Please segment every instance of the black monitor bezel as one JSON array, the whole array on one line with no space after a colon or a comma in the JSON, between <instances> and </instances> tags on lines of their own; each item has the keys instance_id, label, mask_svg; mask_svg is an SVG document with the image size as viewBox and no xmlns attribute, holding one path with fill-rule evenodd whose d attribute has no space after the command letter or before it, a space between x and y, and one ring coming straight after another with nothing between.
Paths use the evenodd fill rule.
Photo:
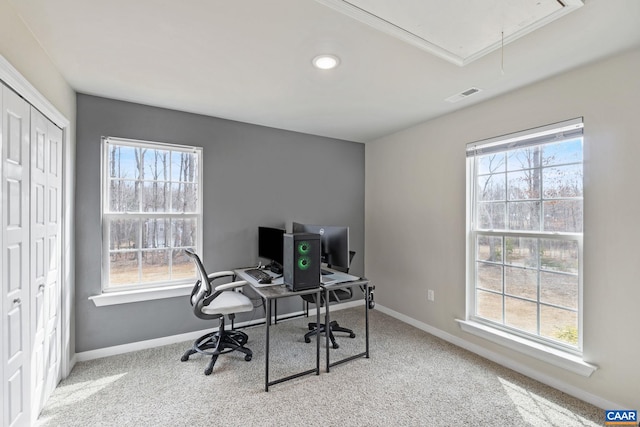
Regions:
<instances>
[{"instance_id":1,"label":"black monitor bezel","mask_svg":"<svg viewBox=\"0 0 640 427\"><path fill-rule=\"evenodd\" d=\"M286 231L287 230L274 227L258 226L258 257L265 259L282 267L284 260L284 248L283 243L284 239L283 237Z\"/></svg>"}]
</instances>

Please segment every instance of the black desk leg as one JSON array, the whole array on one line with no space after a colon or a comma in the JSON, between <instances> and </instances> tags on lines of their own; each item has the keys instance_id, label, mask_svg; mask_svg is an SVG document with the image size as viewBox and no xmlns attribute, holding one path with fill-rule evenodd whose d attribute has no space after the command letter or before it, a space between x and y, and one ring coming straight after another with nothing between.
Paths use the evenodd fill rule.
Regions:
<instances>
[{"instance_id":1,"label":"black desk leg","mask_svg":"<svg viewBox=\"0 0 640 427\"><path fill-rule=\"evenodd\" d=\"M269 392L269 329L271 321L271 300L265 301L266 309L266 317L265 328L266 332L265 343L265 392Z\"/></svg>"},{"instance_id":2,"label":"black desk leg","mask_svg":"<svg viewBox=\"0 0 640 427\"><path fill-rule=\"evenodd\" d=\"M316 334L316 365L315 369L311 369L292 375L270 382L269 379L269 339L271 320L271 313L272 309L271 300L265 301L266 309L266 315L267 319L266 322L265 350L265 392L269 392L269 385L273 385L315 372L316 375L320 375L320 334ZM320 311L318 308L316 318L317 324L320 324ZM318 302L321 296L320 291L316 291L316 299ZM275 303L276 299L273 300Z\"/></svg>"},{"instance_id":3,"label":"black desk leg","mask_svg":"<svg viewBox=\"0 0 640 427\"><path fill-rule=\"evenodd\" d=\"M334 362L330 364L329 357L330 353L329 350L330 344L329 339L329 335L327 332L326 346L327 344L327 363L326 372L329 372L331 366L335 366L361 357L369 358L370 351L369 342L369 302L371 289L366 282L361 289L363 290L365 307L365 351L342 359ZM324 309L326 314L325 321L325 328L328 332L330 325L330 311L327 304ZM328 298L328 292L327 294L327 300Z\"/></svg>"},{"instance_id":4,"label":"black desk leg","mask_svg":"<svg viewBox=\"0 0 640 427\"><path fill-rule=\"evenodd\" d=\"M275 299L274 301L273 299L274 307L274 324L277 324L277 299Z\"/></svg>"},{"instance_id":5,"label":"black desk leg","mask_svg":"<svg viewBox=\"0 0 640 427\"><path fill-rule=\"evenodd\" d=\"M328 373L330 370L330 323L329 296L329 292L325 287L324 291L325 293L324 297L325 305L325 325L326 347L326 372ZM315 305L318 309L318 314L320 310L320 305Z\"/></svg>"},{"instance_id":6,"label":"black desk leg","mask_svg":"<svg viewBox=\"0 0 640 427\"><path fill-rule=\"evenodd\" d=\"M370 306L369 308L370 293L370 289L368 283L364 285L365 290L364 294L365 298L365 334L366 352L365 357L369 359L369 314Z\"/></svg>"},{"instance_id":7,"label":"black desk leg","mask_svg":"<svg viewBox=\"0 0 640 427\"><path fill-rule=\"evenodd\" d=\"M320 375L320 333L316 333L316 375ZM319 306L321 299L321 290L317 290L319 291L315 294L316 302L316 325L320 326L320 306Z\"/></svg>"}]
</instances>

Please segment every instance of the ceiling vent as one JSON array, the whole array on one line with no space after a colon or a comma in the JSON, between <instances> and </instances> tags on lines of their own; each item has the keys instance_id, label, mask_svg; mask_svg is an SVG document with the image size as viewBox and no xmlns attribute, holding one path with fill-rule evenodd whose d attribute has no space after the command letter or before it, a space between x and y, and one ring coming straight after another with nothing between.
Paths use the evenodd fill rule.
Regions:
<instances>
[{"instance_id":1,"label":"ceiling vent","mask_svg":"<svg viewBox=\"0 0 640 427\"><path fill-rule=\"evenodd\" d=\"M472 87L460 93L454 95L445 99L447 102L454 103L473 95L476 94L482 90L476 87Z\"/></svg>"}]
</instances>

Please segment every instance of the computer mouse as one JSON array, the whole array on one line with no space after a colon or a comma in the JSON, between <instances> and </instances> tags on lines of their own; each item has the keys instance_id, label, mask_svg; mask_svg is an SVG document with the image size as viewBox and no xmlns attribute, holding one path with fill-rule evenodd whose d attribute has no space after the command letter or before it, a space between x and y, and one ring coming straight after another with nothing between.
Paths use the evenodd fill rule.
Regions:
<instances>
[{"instance_id":1,"label":"computer mouse","mask_svg":"<svg viewBox=\"0 0 640 427\"><path fill-rule=\"evenodd\" d=\"M270 277L266 278L263 278L258 281L258 283L263 284L268 284L272 283L272 278Z\"/></svg>"}]
</instances>

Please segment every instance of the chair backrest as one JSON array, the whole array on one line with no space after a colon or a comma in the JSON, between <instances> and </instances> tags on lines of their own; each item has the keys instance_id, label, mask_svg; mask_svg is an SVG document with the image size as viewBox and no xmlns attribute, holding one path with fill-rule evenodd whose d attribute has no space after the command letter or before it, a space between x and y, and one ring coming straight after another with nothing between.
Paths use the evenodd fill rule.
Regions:
<instances>
[{"instance_id":1,"label":"chair backrest","mask_svg":"<svg viewBox=\"0 0 640 427\"><path fill-rule=\"evenodd\" d=\"M345 273L348 273L349 271L349 267L344 268L344 267L335 266L331 266L332 269ZM349 251L349 264L350 264L356 253L355 251Z\"/></svg>"},{"instance_id":2,"label":"chair backrest","mask_svg":"<svg viewBox=\"0 0 640 427\"><path fill-rule=\"evenodd\" d=\"M329 293L329 300L332 302L338 302L352 298L353 294L351 287L346 287L348 288L344 288L336 290L331 290ZM349 273L349 268L345 268L334 266L333 265L332 269L345 273ZM349 262L350 264L356 253L355 251L349 251Z\"/></svg>"},{"instance_id":3,"label":"chair backrest","mask_svg":"<svg viewBox=\"0 0 640 427\"><path fill-rule=\"evenodd\" d=\"M194 286L191 296L190 301L192 305L195 305L197 301L201 300L212 294L211 284L208 278L208 275L206 271L202 262L197 254L190 249L185 249L185 253L193 260L196 265L200 279Z\"/></svg>"}]
</instances>

